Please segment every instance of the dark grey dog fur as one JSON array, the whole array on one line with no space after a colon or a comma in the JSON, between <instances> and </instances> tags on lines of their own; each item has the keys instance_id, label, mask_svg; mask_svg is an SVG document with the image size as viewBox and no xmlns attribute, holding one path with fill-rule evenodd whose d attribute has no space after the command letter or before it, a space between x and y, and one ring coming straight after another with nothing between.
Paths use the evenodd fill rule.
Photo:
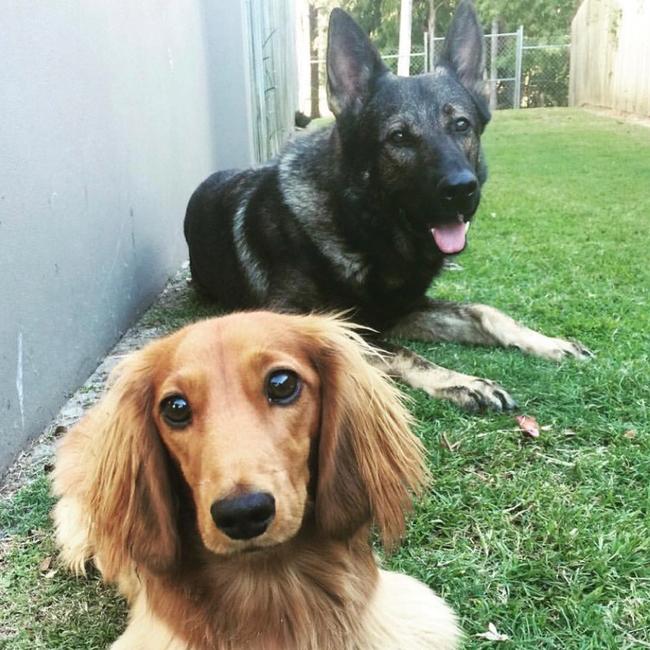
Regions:
<instances>
[{"instance_id":1,"label":"dark grey dog fur","mask_svg":"<svg viewBox=\"0 0 650 650\"><path fill-rule=\"evenodd\" d=\"M200 185L189 202L185 223L193 281L201 291L229 310L265 308L287 311L349 311L353 320L380 332L374 342L388 352L381 364L392 375L435 396L447 398L468 409L509 409L515 405L508 393L493 382L447 370L429 362L405 348L387 343L384 336L510 346L556 361L566 355L586 357L589 353L579 344L544 336L520 325L501 312L483 305L431 301L425 294L435 276L441 271L446 256L461 251L465 244L464 229L476 211L486 174L479 139L490 117L483 92L483 35L470 0L461 0L447 35L443 58L431 74L400 78L389 72L365 34L344 11L336 9L331 13L327 61L329 105L337 120L333 126L298 137L289 144L279 158L255 170L217 172Z\"/></svg>"}]
</instances>

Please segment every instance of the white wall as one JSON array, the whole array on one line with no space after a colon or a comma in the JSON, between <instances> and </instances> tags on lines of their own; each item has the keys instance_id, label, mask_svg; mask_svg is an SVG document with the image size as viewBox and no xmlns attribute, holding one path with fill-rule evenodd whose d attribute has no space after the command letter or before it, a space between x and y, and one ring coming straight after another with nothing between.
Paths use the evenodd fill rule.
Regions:
<instances>
[{"instance_id":1,"label":"white wall","mask_svg":"<svg viewBox=\"0 0 650 650\"><path fill-rule=\"evenodd\" d=\"M118 2L111 0L53 0L45 2L11 0L2 4L0 23L0 417L0 474L28 439L41 431L72 390L83 382L126 327L151 301L170 274L187 255L181 226L188 197L200 181L217 168L246 165L252 160L247 55L241 0L193 0Z\"/></svg>"}]
</instances>

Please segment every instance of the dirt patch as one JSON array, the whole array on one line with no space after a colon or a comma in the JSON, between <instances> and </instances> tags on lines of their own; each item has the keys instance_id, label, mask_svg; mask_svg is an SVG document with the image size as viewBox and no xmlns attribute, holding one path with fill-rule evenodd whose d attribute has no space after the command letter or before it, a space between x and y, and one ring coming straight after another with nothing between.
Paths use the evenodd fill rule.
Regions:
<instances>
[{"instance_id":1,"label":"dirt patch","mask_svg":"<svg viewBox=\"0 0 650 650\"><path fill-rule=\"evenodd\" d=\"M628 123L650 128L650 117L641 116L631 113L627 113L611 109L591 107L583 107L588 112L597 115L611 118L623 123Z\"/></svg>"}]
</instances>

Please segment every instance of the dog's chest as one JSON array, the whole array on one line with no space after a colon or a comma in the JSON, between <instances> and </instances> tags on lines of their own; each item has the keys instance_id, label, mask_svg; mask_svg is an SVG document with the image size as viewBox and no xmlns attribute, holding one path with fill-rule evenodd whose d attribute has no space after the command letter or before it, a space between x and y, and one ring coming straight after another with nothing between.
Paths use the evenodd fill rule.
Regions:
<instances>
[{"instance_id":1,"label":"dog's chest","mask_svg":"<svg viewBox=\"0 0 650 650\"><path fill-rule=\"evenodd\" d=\"M278 561L272 565L252 563L233 571L223 564L220 569L189 568L182 582L167 581L163 590L149 590L148 605L162 617L190 647L200 650L241 650L246 647L264 650L286 650L293 648L304 650L318 650L325 648L344 650L357 633L362 611L376 582L376 567L370 554L340 558L335 562L330 549L324 548L321 555L325 558L323 567L317 566L317 560L309 560L318 567L316 572L305 572L299 563L301 554L296 553L296 566ZM170 598L174 600L174 616L164 615L170 611L168 604ZM347 563L354 558L356 571ZM193 621L188 628L186 621Z\"/></svg>"},{"instance_id":2,"label":"dog's chest","mask_svg":"<svg viewBox=\"0 0 650 650\"><path fill-rule=\"evenodd\" d=\"M368 325L381 329L393 324L408 313L427 291L433 279L441 270L444 257L436 254L432 247L420 246L412 246L408 254L399 255L399 251L374 256L368 267L368 275L365 287L366 298L363 311L367 316Z\"/></svg>"},{"instance_id":3,"label":"dog's chest","mask_svg":"<svg viewBox=\"0 0 650 650\"><path fill-rule=\"evenodd\" d=\"M442 263L442 257L428 239L409 234L402 233L397 228L392 235L386 238L371 257L371 263L374 273L377 290L386 294L392 294L397 291L416 292L424 292L433 278L440 270Z\"/></svg>"}]
</instances>

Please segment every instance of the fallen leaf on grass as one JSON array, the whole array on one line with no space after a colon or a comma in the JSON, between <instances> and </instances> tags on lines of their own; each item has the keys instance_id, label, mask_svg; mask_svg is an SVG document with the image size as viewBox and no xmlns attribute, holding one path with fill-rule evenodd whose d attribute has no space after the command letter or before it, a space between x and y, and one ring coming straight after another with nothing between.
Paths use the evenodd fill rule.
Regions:
<instances>
[{"instance_id":1,"label":"fallen leaf on grass","mask_svg":"<svg viewBox=\"0 0 650 650\"><path fill-rule=\"evenodd\" d=\"M491 641L500 642L509 640L508 635L502 634L498 632L494 624L490 622L488 625L488 629L486 632L478 633L474 636L481 638Z\"/></svg>"},{"instance_id":2,"label":"fallen leaf on grass","mask_svg":"<svg viewBox=\"0 0 650 650\"><path fill-rule=\"evenodd\" d=\"M539 425L534 417L523 415L519 415L521 416L516 416L517 423L521 431L531 437L536 438L540 436L539 429Z\"/></svg>"},{"instance_id":3,"label":"fallen leaf on grass","mask_svg":"<svg viewBox=\"0 0 650 650\"><path fill-rule=\"evenodd\" d=\"M44 579L50 579L54 577L58 572L58 568L52 568L53 562L53 556L47 556L39 563L38 568L40 573Z\"/></svg>"},{"instance_id":4,"label":"fallen leaf on grass","mask_svg":"<svg viewBox=\"0 0 650 650\"><path fill-rule=\"evenodd\" d=\"M623 436L629 439L634 439L636 436L636 431L633 429L632 429L625 431L623 434Z\"/></svg>"}]
</instances>

